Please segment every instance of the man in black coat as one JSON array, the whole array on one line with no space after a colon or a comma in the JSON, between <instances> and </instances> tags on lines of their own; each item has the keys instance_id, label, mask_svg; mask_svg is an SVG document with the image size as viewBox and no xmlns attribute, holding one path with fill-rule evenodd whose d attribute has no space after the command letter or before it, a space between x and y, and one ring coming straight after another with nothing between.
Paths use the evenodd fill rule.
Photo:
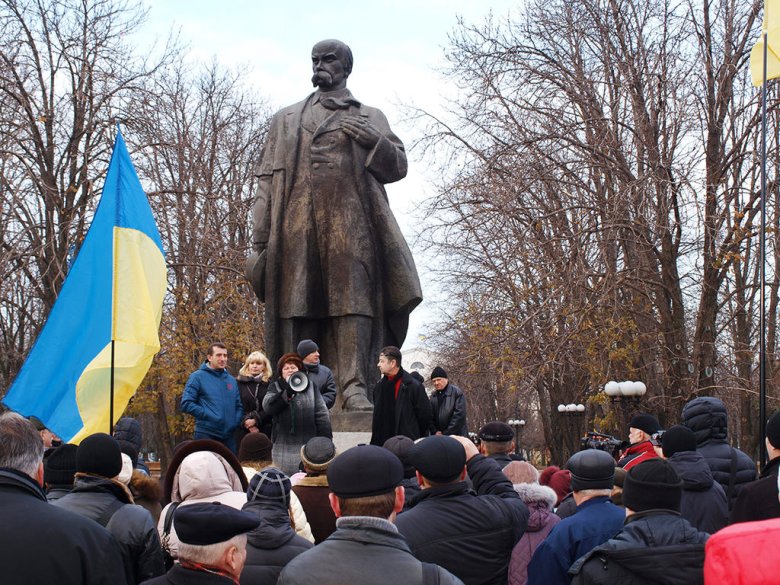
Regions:
<instances>
[{"instance_id":1,"label":"man in black coat","mask_svg":"<svg viewBox=\"0 0 780 585\"><path fill-rule=\"evenodd\" d=\"M627 517L623 529L614 537L577 560L569 570L573 585L622 585L628 583L662 585L684 583L688 585L703 584L704 547L709 535L697 530L679 514L682 491L682 482L668 461L653 459L641 463L629 470L626 476L622 495Z\"/></svg>"},{"instance_id":2,"label":"man in black coat","mask_svg":"<svg viewBox=\"0 0 780 585\"><path fill-rule=\"evenodd\" d=\"M121 554L117 543L108 531L92 521L47 503L43 490L43 443L36 429L29 421L15 413L7 413L0 416L0 516L2 523L0 534L0 563L3 576L1 580L4 585L29 585L35 583L55 583L59 585L121 585L126 583Z\"/></svg>"},{"instance_id":3,"label":"man in black coat","mask_svg":"<svg viewBox=\"0 0 780 585\"><path fill-rule=\"evenodd\" d=\"M386 449L372 445L358 445L337 456L327 469L327 477L331 492L329 499L337 520L337 529L326 540L290 561L279 576L278 585L342 585L346 584L377 585L396 583L407 585L423 585L429 583L439 583L443 585L463 585L461 581L444 569L435 565L423 563L412 555L406 542L393 524L404 503L404 489L399 485L404 474L400 460Z\"/></svg>"},{"instance_id":4,"label":"man in black coat","mask_svg":"<svg viewBox=\"0 0 780 585\"><path fill-rule=\"evenodd\" d=\"M734 505L738 494L744 485L755 480L757 475L755 463L749 456L740 450L730 446L727 440L727 414L725 406L720 399L706 396L696 398L686 404L682 412L683 424L692 430L696 436L697 448L709 465L715 480L720 483L726 493L730 510Z\"/></svg>"},{"instance_id":5,"label":"man in black coat","mask_svg":"<svg viewBox=\"0 0 780 585\"><path fill-rule=\"evenodd\" d=\"M304 339L297 344L297 352L303 363L307 375L320 393L329 411L334 406L337 396L337 386L331 369L320 363L320 354L318 345L310 339Z\"/></svg>"},{"instance_id":6,"label":"man in black coat","mask_svg":"<svg viewBox=\"0 0 780 585\"><path fill-rule=\"evenodd\" d=\"M455 385L449 382L446 370L436 365L431 374L431 381L435 389L430 399L433 417L432 419L431 434L436 434L468 436L466 400L462 390Z\"/></svg>"},{"instance_id":7,"label":"man in black coat","mask_svg":"<svg viewBox=\"0 0 780 585\"><path fill-rule=\"evenodd\" d=\"M768 421L766 427L766 444L769 460L760 475L760 479L745 485L738 495L730 517L730 523L754 521L780 517L780 501L778 497L778 470L780 470L780 412L776 412Z\"/></svg>"},{"instance_id":8,"label":"man in black coat","mask_svg":"<svg viewBox=\"0 0 780 585\"><path fill-rule=\"evenodd\" d=\"M721 485L714 480L710 469L703 457L696 449L696 439L692 431L683 425L674 425L662 435L662 454L676 471L683 483L680 513L686 519L697 529L710 534L714 533L726 526L728 519L728 505L725 493Z\"/></svg>"},{"instance_id":9,"label":"man in black coat","mask_svg":"<svg viewBox=\"0 0 780 585\"><path fill-rule=\"evenodd\" d=\"M395 346L389 346L382 349L379 358L378 366L383 377L375 386L373 392L374 411L373 411L371 444L381 447L387 439L397 435L405 435L414 440L428 435L432 416L430 402L422 385L401 367L401 351Z\"/></svg>"},{"instance_id":10,"label":"man in black coat","mask_svg":"<svg viewBox=\"0 0 780 585\"><path fill-rule=\"evenodd\" d=\"M92 520L107 528L116 539L122 552L128 583L138 583L162 574L165 569L160 540L150 512L141 506L134 505L133 497L125 485L114 479L122 469L122 459L119 444L113 437L104 433L95 433L85 438L80 444L76 453L76 472L74 486L71 492L54 502L55 506L72 511Z\"/></svg>"},{"instance_id":11,"label":"man in black coat","mask_svg":"<svg viewBox=\"0 0 780 585\"><path fill-rule=\"evenodd\" d=\"M409 457L417 472L417 477L422 491L413 501L411 507L397 518L396 525L418 559L439 564L461 579L466 585L491 584L506 584L511 551L526 529L529 513L527 508L496 462L479 454L475 445L467 438L438 435L423 439L412 448ZM467 472L473 483L474 491L470 490L464 480Z\"/></svg>"},{"instance_id":12,"label":"man in black coat","mask_svg":"<svg viewBox=\"0 0 780 585\"><path fill-rule=\"evenodd\" d=\"M259 518L248 512L236 510L229 506L214 502L186 505L176 508L173 517L173 524L179 541L178 548L178 562L166 574L144 582L145 585L236 585L244 567L247 555L246 549L247 541L246 533L257 527L260 522Z\"/></svg>"}]
</instances>

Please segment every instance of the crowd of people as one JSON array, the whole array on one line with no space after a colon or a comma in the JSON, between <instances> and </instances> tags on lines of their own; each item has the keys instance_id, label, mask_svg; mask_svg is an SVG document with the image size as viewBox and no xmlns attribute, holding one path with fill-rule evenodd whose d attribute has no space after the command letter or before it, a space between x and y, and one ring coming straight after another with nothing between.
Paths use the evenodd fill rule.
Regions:
<instances>
[{"instance_id":1,"label":"crowd of people","mask_svg":"<svg viewBox=\"0 0 780 585\"><path fill-rule=\"evenodd\" d=\"M0 414L0 555L5 567L3 583L156 584L285 584L388 583L484 585L674 583L770 583L775 578L774 541L780 534L778 471L780 464L780 412L767 421L766 443L770 459L758 478L751 458L728 443L726 407L717 397L699 397L684 406L680 423L663 430L655 415L640 412L629 421L627 446L618 454L604 448L584 448L562 465L540 469L516 455L514 430L507 424L496 420L481 426L476 441L468 437L464 395L438 366L432 373L434 392L429 399L418 379L402 369L398 348L384 348L378 364L383 378L375 387L371 443L338 452L333 442L328 412L338 398L331 372L318 361L318 348L312 340L302 340L297 352L281 357L275 378L268 360L260 351L248 355L237 381L227 372L227 351L217 343L210 348L204 365L189 378L181 406L196 417L194 438L178 444L161 480L152 479L140 456L144 442L138 421L120 418L113 436L97 432L77 445L55 445L56 437L40 422L12 413ZM295 372L306 372L308 380L292 378Z\"/></svg>"}]
</instances>

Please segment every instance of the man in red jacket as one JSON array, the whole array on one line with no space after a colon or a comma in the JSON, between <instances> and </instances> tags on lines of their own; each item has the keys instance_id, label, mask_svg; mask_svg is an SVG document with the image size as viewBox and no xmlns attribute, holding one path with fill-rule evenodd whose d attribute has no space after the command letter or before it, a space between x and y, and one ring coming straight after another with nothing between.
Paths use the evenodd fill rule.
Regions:
<instances>
[{"instance_id":1,"label":"man in red jacket","mask_svg":"<svg viewBox=\"0 0 780 585\"><path fill-rule=\"evenodd\" d=\"M650 440L652 435L660 430L660 424L656 417L645 413L640 413L633 417L629 423L629 438L630 446L623 452L623 456L618 463L618 466L623 468L627 471L640 463L658 457Z\"/></svg>"}]
</instances>

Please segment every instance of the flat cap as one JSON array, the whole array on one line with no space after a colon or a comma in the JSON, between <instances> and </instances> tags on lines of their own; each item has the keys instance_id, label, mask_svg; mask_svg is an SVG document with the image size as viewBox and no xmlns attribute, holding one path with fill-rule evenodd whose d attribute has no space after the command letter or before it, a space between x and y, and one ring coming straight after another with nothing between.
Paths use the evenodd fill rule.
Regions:
<instances>
[{"instance_id":1,"label":"flat cap","mask_svg":"<svg viewBox=\"0 0 780 585\"><path fill-rule=\"evenodd\" d=\"M416 443L409 452L409 459L411 463L423 477L432 481L444 483L450 482L458 478L466 463L466 457L464 448L457 440L445 435L434 435L423 439Z\"/></svg>"},{"instance_id":2,"label":"flat cap","mask_svg":"<svg viewBox=\"0 0 780 585\"><path fill-rule=\"evenodd\" d=\"M479 431L478 435L481 440L491 442L504 442L514 440L514 432L511 426L501 421L493 421L484 425Z\"/></svg>"},{"instance_id":3,"label":"flat cap","mask_svg":"<svg viewBox=\"0 0 780 585\"><path fill-rule=\"evenodd\" d=\"M328 484L332 492L342 498L353 498L377 495L391 492L400 484L403 478L403 467L398 457L383 447L362 444L345 451L336 457L329 465L327 471Z\"/></svg>"},{"instance_id":4,"label":"flat cap","mask_svg":"<svg viewBox=\"0 0 780 585\"><path fill-rule=\"evenodd\" d=\"M587 449L574 454L568 461L566 466L571 474L571 491L578 491L588 489L611 489L614 483L615 461L611 455L604 451L596 449Z\"/></svg>"},{"instance_id":5,"label":"flat cap","mask_svg":"<svg viewBox=\"0 0 780 585\"><path fill-rule=\"evenodd\" d=\"M386 440L383 447L396 455L404 466L404 478L411 478L415 476L415 467L410 463L409 454L414 445L414 441L409 437L402 435L396 435Z\"/></svg>"},{"instance_id":6,"label":"flat cap","mask_svg":"<svg viewBox=\"0 0 780 585\"><path fill-rule=\"evenodd\" d=\"M260 518L250 513L238 510L226 505L222 505L218 502L198 504L181 505L174 511L173 524L179 540L183 543L204 546L227 541L237 535L251 531L259 525Z\"/></svg>"},{"instance_id":7,"label":"flat cap","mask_svg":"<svg viewBox=\"0 0 780 585\"><path fill-rule=\"evenodd\" d=\"M301 447L300 454L304 467L312 471L317 472L325 471L331 462L336 456L336 449L334 443L330 438L322 436L318 436L310 439Z\"/></svg>"}]
</instances>

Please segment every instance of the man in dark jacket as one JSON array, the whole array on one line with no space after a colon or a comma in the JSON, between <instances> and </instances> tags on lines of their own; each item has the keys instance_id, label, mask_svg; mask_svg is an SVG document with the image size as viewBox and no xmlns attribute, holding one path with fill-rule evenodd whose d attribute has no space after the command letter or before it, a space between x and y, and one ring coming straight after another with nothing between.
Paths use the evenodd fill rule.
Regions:
<instances>
[{"instance_id":1,"label":"man in dark jacket","mask_svg":"<svg viewBox=\"0 0 780 585\"><path fill-rule=\"evenodd\" d=\"M199 369L192 373L187 382L182 396L181 405L182 412L192 415L195 419L195 431L193 437L197 439L212 439L223 443L235 454L237 450L235 435L235 429L241 423L243 416L243 408L236 379L227 370L228 351L222 343L213 343L209 348L206 360Z\"/></svg>"},{"instance_id":2,"label":"man in dark jacket","mask_svg":"<svg viewBox=\"0 0 780 585\"><path fill-rule=\"evenodd\" d=\"M757 479L756 466L749 456L740 450L730 446L727 440L727 431L728 419L725 406L720 399L712 397L697 397L684 406L682 413L683 424L692 430L696 436L697 448L709 465L715 479L723 488L726 493L730 510L734 505L738 494L744 485Z\"/></svg>"},{"instance_id":3,"label":"man in dark jacket","mask_svg":"<svg viewBox=\"0 0 780 585\"><path fill-rule=\"evenodd\" d=\"M664 433L662 439L663 455L676 471L683 483L680 510L681 515L699 530L711 534L721 529L728 523L728 505L724 489L713 479L711 471L703 457L696 449L696 439L692 431L685 426L674 425Z\"/></svg>"},{"instance_id":4,"label":"man in dark jacket","mask_svg":"<svg viewBox=\"0 0 780 585\"><path fill-rule=\"evenodd\" d=\"M74 482L74 478L76 471L76 453L79 446L72 444L64 444L51 451L44 461L44 480L47 500L52 502L71 492Z\"/></svg>"},{"instance_id":5,"label":"man in dark jacket","mask_svg":"<svg viewBox=\"0 0 780 585\"><path fill-rule=\"evenodd\" d=\"M410 438L402 435L398 435L389 439L384 443L383 447L396 455L402 463L404 470L404 478L400 484L404 488L405 500L403 511L406 511L410 507L413 500L421 490L419 483L416 476L416 471L410 460L410 453L415 443Z\"/></svg>"},{"instance_id":6,"label":"man in dark jacket","mask_svg":"<svg viewBox=\"0 0 780 585\"><path fill-rule=\"evenodd\" d=\"M313 341L309 339L304 339L297 344L297 352L303 363L306 373L320 393L329 411L336 402L337 392L337 388L333 374L330 368L320 363L320 355L318 345Z\"/></svg>"},{"instance_id":7,"label":"man in dark jacket","mask_svg":"<svg viewBox=\"0 0 780 585\"><path fill-rule=\"evenodd\" d=\"M597 547L573 564L569 573L573 576L572 585L622 585L627 583L652 585L677 584L695 585L703 583L704 546L709 535L699 531L679 514L682 491L682 482L668 461L653 458L630 469L624 481L623 498L627 516L624 528L614 537Z\"/></svg>"},{"instance_id":8,"label":"man in dark jacket","mask_svg":"<svg viewBox=\"0 0 780 585\"><path fill-rule=\"evenodd\" d=\"M575 514L564 519L554 526L546 539L537 548L528 566L528 585L568 585L570 581L568 570L574 561L613 536L622 528L625 515L624 510L611 503L610 497L614 481L614 458L602 450L588 449L574 454L567 463L571 476L571 486L577 509Z\"/></svg>"},{"instance_id":9,"label":"man in dark jacket","mask_svg":"<svg viewBox=\"0 0 780 585\"><path fill-rule=\"evenodd\" d=\"M336 456L336 448L331 439L326 437L314 437L301 447L301 460L306 475L298 480L292 489L299 500L310 525L315 544L322 542L336 530L336 518L329 501L330 490L327 479L327 469Z\"/></svg>"},{"instance_id":10,"label":"man in dark jacket","mask_svg":"<svg viewBox=\"0 0 780 585\"><path fill-rule=\"evenodd\" d=\"M494 421L484 424L479 431L478 435L480 442L479 450L483 455L496 461L502 469L513 461L524 461L523 457L514 454L516 446L515 439L515 434L511 426L506 423L499 421Z\"/></svg>"},{"instance_id":11,"label":"man in dark jacket","mask_svg":"<svg viewBox=\"0 0 780 585\"><path fill-rule=\"evenodd\" d=\"M780 502L778 498L778 471L780 467L780 412L776 412L767 422L765 440L769 461L761 472L759 479L751 483L745 484L736 499L730 518L730 523L735 523L770 519L780 517Z\"/></svg>"},{"instance_id":12,"label":"man in dark jacket","mask_svg":"<svg viewBox=\"0 0 780 585\"><path fill-rule=\"evenodd\" d=\"M115 540L109 532L91 520L47 503L42 487L44 471L42 461L44 449L43 442L32 423L15 413L0 414L0 517L2 521L0 532L0 564L3 575L1 580L4 585L28 585L36 583L50 583L60 585L121 585L126 583L121 553Z\"/></svg>"},{"instance_id":13,"label":"man in dark jacket","mask_svg":"<svg viewBox=\"0 0 780 585\"><path fill-rule=\"evenodd\" d=\"M144 507L133 505L133 498L125 485L113 479L122 469L122 459L119 445L113 437L103 433L97 433L87 437L80 443L76 455L76 476L73 490L53 504L86 517L105 527L116 538L122 552L128 584L136 584L162 574L164 570L164 562L159 537L150 513Z\"/></svg>"},{"instance_id":14,"label":"man in dark jacket","mask_svg":"<svg viewBox=\"0 0 780 585\"><path fill-rule=\"evenodd\" d=\"M382 349L379 358L378 367L383 377L375 386L373 392L374 411L373 411L371 445L382 446L386 440L395 435L405 435L414 440L427 435L431 424L431 406L423 386L401 367L402 358L400 350L392 345Z\"/></svg>"},{"instance_id":15,"label":"man in dark jacket","mask_svg":"<svg viewBox=\"0 0 780 585\"><path fill-rule=\"evenodd\" d=\"M466 401L462 389L449 382L446 370L436 365L431 374L431 381L435 390L430 399L433 417L432 419L431 434L436 434L468 436Z\"/></svg>"},{"instance_id":16,"label":"man in dark jacket","mask_svg":"<svg viewBox=\"0 0 780 585\"><path fill-rule=\"evenodd\" d=\"M337 529L328 539L293 559L281 572L278 585L341 585L345 584L380 585L391 583L418 585L425 583L439 583L443 585L463 585L460 580L441 567L422 563L412 555L408 545L393 523L404 504L403 488L399 486L403 473L402 466L397 457L385 449L372 445L360 445L343 452L329 466L327 476L331 490L330 501L337 518Z\"/></svg>"},{"instance_id":17,"label":"man in dark jacket","mask_svg":"<svg viewBox=\"0 0 780 585\"><path fill-rule=\"evenodd\" d=\"M239 581L247 556L247 533L258 526L260 520L250 512L236 510L229 506L214 502L190 504L178 507L173 515L173 526L178 538L178 562L165 575L146 581L143 585L236 585Z\"/></svg>"},{"instance_id":18,"label":"man in dark jacket","mask_svg":"<svg viewBox=\"0 0 780 585\"><path fill-rule=\"evenodd\" d=\"M439 564L469 585L506 584L511 552L527 526L529 512L510 482L495 462L479 454L475 445L467 438L439 435L426 438L416 444L409 453L410 460L417 471L417 477L422 490L412 503L410 508L398 517L396 524L416 557L423 561ZM473 483L474 491L470 490L464 480L467 472Z\"/></svg>"},{"instance_id":19,"label":"man in dark jacket","mask_svg":"<svg viewBox=\"0 0 780 585\"><path fill-rule=\"evenodd\" d=\"M296 534L290 523L289 507L291 486L289 478L278 469L271 467L258 472L251 480L247 492L247 502L242 509L258 517L261 523L247 535L247 557L241 576L241 585L275 585L282 570L291 560L313 546L311 542Z\"/></svg>"}]
</instances>

